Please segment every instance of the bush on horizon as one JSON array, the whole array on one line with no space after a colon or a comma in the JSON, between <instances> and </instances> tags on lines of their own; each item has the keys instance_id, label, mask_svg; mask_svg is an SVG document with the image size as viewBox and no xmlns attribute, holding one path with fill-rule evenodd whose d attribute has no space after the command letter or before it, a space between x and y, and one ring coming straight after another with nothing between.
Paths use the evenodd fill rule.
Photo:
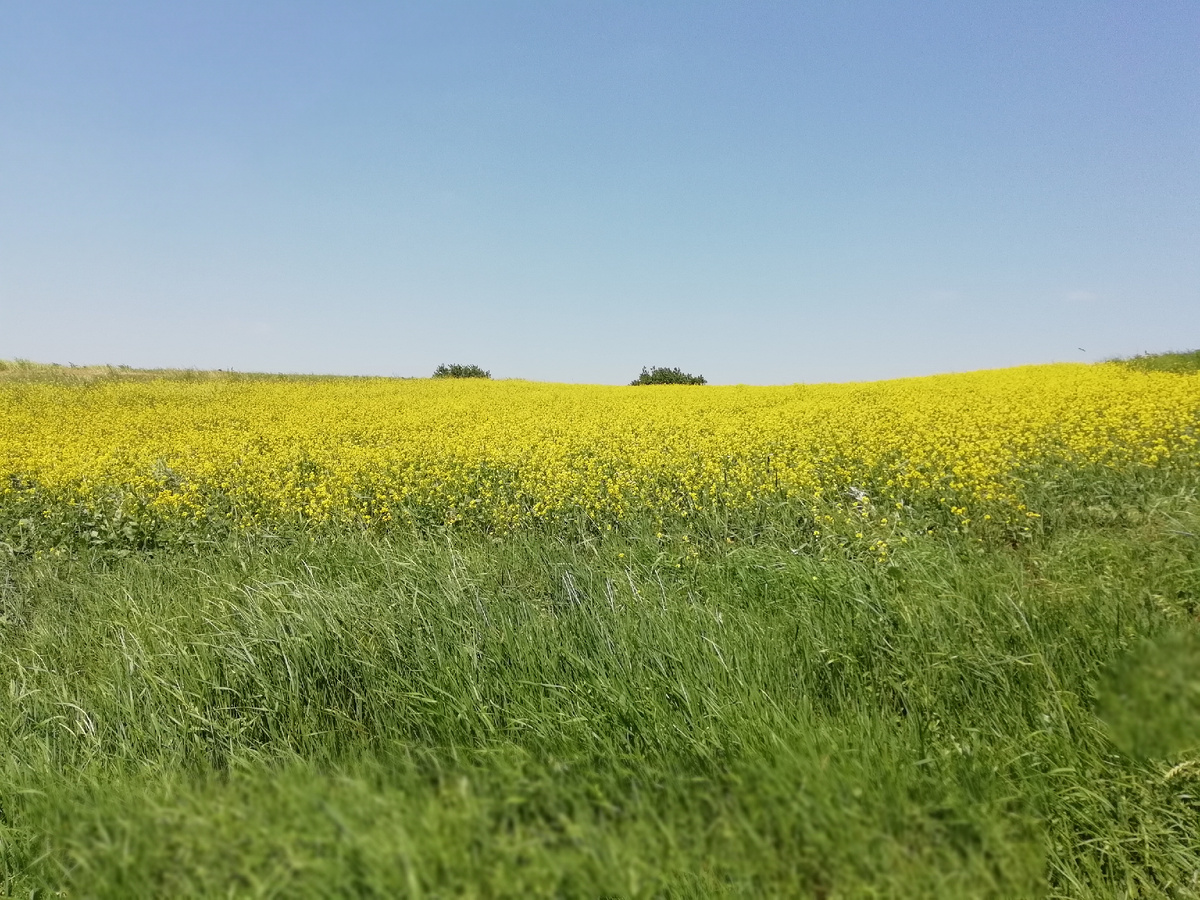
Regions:
<instances>
[{"instance_id":1,"label":"bush on horizon","mask_svg":"<svg viewBox=\"0 0 1200 900\"><path fill-rule=\"evenodd\" d=\"M661 367L643 368L638 378L631 382L631 386L667 384L677 384L700 385L706 384L706 379L701 375L691 375L676 367Z\"/></svg>"},{"instance_id":2,"label":"bush on horizon","mask_svg":"<svg viewBox=\"0 0 1200 900\"><path fill-rule=\"evenodd\" d=\"M441 364L435 369L432 378L474 378L491 379L491 373L476 365L450 364Z\"/></svg>"}]
</instances>

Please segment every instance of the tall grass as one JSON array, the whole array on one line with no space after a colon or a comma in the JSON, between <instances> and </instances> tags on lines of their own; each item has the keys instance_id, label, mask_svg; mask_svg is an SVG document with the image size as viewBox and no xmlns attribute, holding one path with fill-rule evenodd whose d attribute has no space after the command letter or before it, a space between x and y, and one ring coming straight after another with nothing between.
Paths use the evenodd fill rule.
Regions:
<instances>
[{"instance_id":1,"label":"tall grass","mask_svg":"<svg viewBox=\"0 0 1200 900\"><path fill-rule=\"evenodd\" d=\"M1200 350L1151 354L1142 354L1119 361L1132 368L1144 371L1172 372L1179 374L1191 374L1200 372Z\"/></svg>"},{"instance_id":2,"label":"tall grass","mask_svg":"<svg viewBox=\"0 0 1200 900\"><path fill-rule=\"evenodd\" d=\"M1154 637L1193 627L1200 601L1200 508L1193 474L1065 482L1053 487L1043 532L1015 545L943 531L911 539L885 565L832 544L801 546L787 516L693 530L690 542L659 539L654 523L632 523L612 535L522 532L502 537L450 532L228 536L198 550L5 554L0 578L0 886L11 897L65 889L69 896L1077 896L1197 896L1200 892L1200 735L1153 757L1122 743L1097 712L1114 704L1111 672Z\"/></svg>"},{"instance_id":3,"label":"tall grass","mask_svg":"<svg viewBox=\"0 0 1200 900\"><path fill-rule=\"evenodd\" d=\"M366 379L373 376L340 376L243 372L226 369L213 370L168 368L150 369L135 368L125 365L82 365L35 362L23 359L6 360L0 359L0 384L15 383L79 385L115 382L175 381L192 382L227 381L315 381L352 378Z\"/></svg>"}]
</instances>

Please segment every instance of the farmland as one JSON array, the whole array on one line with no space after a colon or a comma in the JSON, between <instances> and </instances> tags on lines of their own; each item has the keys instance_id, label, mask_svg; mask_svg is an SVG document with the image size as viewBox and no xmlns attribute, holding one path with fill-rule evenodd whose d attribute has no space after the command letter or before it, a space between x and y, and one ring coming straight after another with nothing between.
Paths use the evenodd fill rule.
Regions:
<instances>
[{"instance_id":1,"label":"farmland","mask_svg":"<svg viewBox=\"0 0 1200 900\"><path fill-rule=\"evenodd\" d=\"M1200 600L1200 376L1162 364L1031 367L877 383L775 387L608 387L504 381L296 378L9 367L0 373L0 668L0 885L11 895L65 889L71 896L1200 896L1200 749L1194 635Z\"/></svg>"},{"instance_id":2,"label":"farmland","mask_svg":"<svg viewBox=\"0 0 1200 900\"><path fill-rule=\"evenodd\" d=\"M99 382L85 387L27 383L0 394L0 472L6 473L3 500L42 532L65 510L152 528L188 523L194 531L229 523L240 529L289 524L370 526L464 524L492 531L576 521L607 529L623 521L650 516L666 522L787 502L832 526L844 525L847 511L874 535L891 534L913 511L941 511L960 526L994 524L1021 531L1032 517L1023 486L1081 466L1116 471L1195 464L1197 379L1137 373L1125 367L1063 365L858 385L650 390L483 381L305 380Z\"/></svg>"}]
</instances>

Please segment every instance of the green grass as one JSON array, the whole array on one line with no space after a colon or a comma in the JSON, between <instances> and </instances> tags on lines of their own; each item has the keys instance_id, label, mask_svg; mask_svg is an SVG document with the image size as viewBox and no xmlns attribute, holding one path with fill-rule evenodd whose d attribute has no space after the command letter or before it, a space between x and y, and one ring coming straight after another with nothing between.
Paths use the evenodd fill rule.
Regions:
<instances>
[{"instance_id":1,"label":"green grass","mask_svg":"<svg viewBox=\"0 0 1200 900\"><path fill-rule=\"evenodd\" d=\"M1151 354L1144 354L1120 360L1120 362L1132 368L1144 371L1152 371L1171 372L1179 374L1192 374L1200 372L1200 350Z\"/></svg>"},{"instance_id":2,"label":"green grass","mask_svg":"<svg viewBox=\"0 0 1200 900\"><path fill-rule=\"evenodd\" d=\"M499 538L466 533L260 535L153 554L23 552L0 555L0 894L15 896L527 897L758 896L860 897L1200 897L1200 750L1193 656L1166 650L1191 647L1200 603L1200 505L1193 473L1066 481L1042 498L1044 531L1015 545L946 532L913 537L886 566L833 545L801 545L785 510L734 530L696 528L688 547L636 522L613 536L525 532ZM1156 689L1164 665L1173 689Z\"/></svg>"}]
</instances>

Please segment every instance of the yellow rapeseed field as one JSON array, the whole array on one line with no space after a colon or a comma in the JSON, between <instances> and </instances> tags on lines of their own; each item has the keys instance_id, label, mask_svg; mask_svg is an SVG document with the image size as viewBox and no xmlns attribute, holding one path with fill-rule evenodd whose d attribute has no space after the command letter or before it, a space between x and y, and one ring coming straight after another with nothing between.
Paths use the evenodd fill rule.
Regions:
<instances>
[{"instance_id":1,"label":"yellow rapeseed field","mask_svg":"<svg viewBox=\"0 0 1200 900\"><path fill-rule=\"evenodd\" d=\"M47 516L54 507L116 505L127 513L172 521L225 519L244 525L290 521L321 523L464 522L504 528L568 517L586 517L604 527L636 514L681 517L784 498L815 507L863 510L866 496L875 517L912 503L939 504L965 524L988 517L1014 522L1032 514L1021 484L1045 467L1199 465L1200 376L1141 373L1116 365L1061 364L873 383L775 387L612 387L476 380L315 379L277 380L103 380L90 384L14 383L0 386L0 502L41 504Z\"/></svg>"}]
</instances>

